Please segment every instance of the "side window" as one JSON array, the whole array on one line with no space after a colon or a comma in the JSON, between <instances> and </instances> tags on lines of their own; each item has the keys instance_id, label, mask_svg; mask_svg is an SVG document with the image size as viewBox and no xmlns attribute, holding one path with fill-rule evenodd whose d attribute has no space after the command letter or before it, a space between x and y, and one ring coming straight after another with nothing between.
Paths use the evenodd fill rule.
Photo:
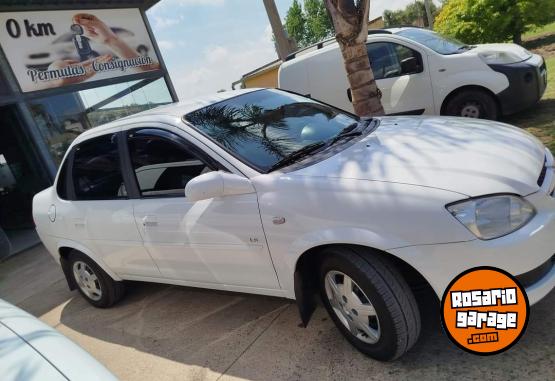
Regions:
<instances>
[{"instance_id":1,"label":"side window","mask_svg":"<svg viewBox=\"0 0 555 381\"><path fill-rule=\"evenodd\" d=\"M371 43L367 45L367 49L371 66L376 80L395 77L422 72L422 59L419 53L402 45L391 43L380 42L376 43Z\"/></svg>"},{"instance_id":2,"label":"side window","mask_svg":"<svg viewBox=\"0 0 555 381\"><path fill-rule=\"evenodd\" d=\"M394 44L396 52L400 62L402 73L400 74L405 75L414 74L423 72L423 67L422 56L417 52L405 46L397 44Z\"/></svg>"},{"instance_id":3,"label":"side window","mask_svg":"<svg viewBox=\"0 0 555 381\"><path fill-rule=\"evenodd\" d=\"M127 195L121 171L116 133L91 139L80 144L76 149L74 156L72 176L76 200L105 200L110 199L125 198Z\"/></svg>"},{"instance_id":4,"label":"side window","mask_svg":"<svg viewBox=\"0 0 555 381\"><path fill-rule=\"evenodd\" d=\"M142 196L146 197L165 196L174 196L183 197L184 189L188 181L201 174L213 171L192 152L182 138L170 132L156 129L144 129L129 132L128 137L128 144L133 168L135 172L137 183Z\"/></svg>"}]
</instances>

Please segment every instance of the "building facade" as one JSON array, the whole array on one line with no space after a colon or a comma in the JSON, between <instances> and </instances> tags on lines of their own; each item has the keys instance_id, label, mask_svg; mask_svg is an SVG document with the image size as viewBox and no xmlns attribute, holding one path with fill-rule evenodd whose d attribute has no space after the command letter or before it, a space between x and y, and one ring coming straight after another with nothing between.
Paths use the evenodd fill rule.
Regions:
<instances>
[{"instance_id":1,"label":"building facade","mask_svg":"<svg viewBox=\"0 0 555 381\"><path fill-rule=\"evenodd\" d=\"M76 136L86 130L122 117L178 100L144 11L158 1L83 0L79 1L0 0L0 258L24 249L37 242L32 219L32 199L35 193L53 184L57 169L68 147Z\"/></svg>"}]
</instances>

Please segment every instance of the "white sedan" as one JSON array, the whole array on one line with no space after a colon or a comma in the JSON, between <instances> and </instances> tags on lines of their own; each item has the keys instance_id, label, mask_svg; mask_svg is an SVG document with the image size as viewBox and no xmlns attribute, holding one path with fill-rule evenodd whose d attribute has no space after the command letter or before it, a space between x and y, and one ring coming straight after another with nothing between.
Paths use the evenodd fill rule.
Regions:
<instances>
[{"instance_id":1,"label":"white sedan","mask_svg":"<svg viewBox=\"0 0 555 381\"><path fill-rule=\"evenodd\" d=\"M353 345L370 356L384 361L398 358L415 344L420 332L420 312L412 290L423 285L431 287L439 298L455 275L475 266L496 266L518 277L532 304L546 296L555 286L553 255L555 251L555 212L553 156L537 139L517 128L489 121L431 117L384 117L365 120L314 100L278 90L243 90L158 108L84 132L71 144L53 186L34 196L33 211L37 229L47 249L62 266L71 289L76 287L93 306L110 307L124 295L124 280L148 281L284 297L296 300L306 325L314 308L314 296L319 293L335 324Z\"/></svg>"},{"instance_id":2,"label":"white sedan","mask_svg":"<svg viewBox=\"0 0 555 381\"><path fill-rule=\"evenodd\" d=\"M4 381L65 381L69 380L90 381L102 380L107 381L117 380L108 370L81 348L50 327L24 311L0 299L0 378Z\"/></svg>"}]
</instances>

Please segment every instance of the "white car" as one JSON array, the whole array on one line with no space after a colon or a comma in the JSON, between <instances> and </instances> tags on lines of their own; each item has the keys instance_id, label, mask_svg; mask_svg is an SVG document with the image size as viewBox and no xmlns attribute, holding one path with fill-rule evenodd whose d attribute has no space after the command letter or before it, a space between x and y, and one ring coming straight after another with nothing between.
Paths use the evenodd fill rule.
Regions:
<instances>
[{"instance_id":1,"label":"white car","mask_svg":"<svg viewBox=\"0 0 555 381\"><path fill-rule=\"evenodd\" d=\"M367 42L367 48L377 85L382 95L381 101L387 115L419 115L423 114L459 116L489 119L518 112L537 103L545 91L547 84L547 71L545 62L540 55L533 54L516 44L488 44L471 46L441 36L434 32L419 28L394 28L370 31ZM289 56L279 69L279 88L307 95L342 109L352 111L351 94L344 67L344 62L337 43L333 39Z\"/></svg>"},{"instance_id":2,"label":"white car","mask_svg":"<svg viewBox=\"0 0 555 381\"><path fill-rule=\"evenodd\" d=\"M117 379L103 366L80 347L44 323L20 309L0 299L0 373L2 381L65 381L69 380L90 381L104 380L109 381Z\"/></svg>"},{"instance_id":3,"label":"white car","mask_svg":"<svg viewBox=\"0 0 555 381\"><path fill-rule=\"evenodd\" d=\"M554 289L555 212L553 156L537 139L517 128L493 122L459 118L387 117L364 120L308 98L277 90L243 90L161 107L87 131L73 141L53 186L34 196L33 214L40 237L51 254L60 262L71 288L77 288L94 306L107 307L121 299L125 280L146 281L268 295L296 299L305 325L314 307L314 297L318 292L339 329L359 350L382 361L398 358L414 344L420 333L420 313L411 288L429 284L440 298L451 280L465 270L482 265L495 266L519 277L532 304Z\"/></svg>"}]
</instances>

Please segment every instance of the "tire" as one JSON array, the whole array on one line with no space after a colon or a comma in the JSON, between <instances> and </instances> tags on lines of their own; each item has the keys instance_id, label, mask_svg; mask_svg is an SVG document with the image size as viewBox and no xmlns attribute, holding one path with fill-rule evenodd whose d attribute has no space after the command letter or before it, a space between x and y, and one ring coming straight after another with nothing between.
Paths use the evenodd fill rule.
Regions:
<instances>
[{"instance_id":1,"label":"tire","mask_svg":"<svg viewBox=\"0 0 555 381\"><path fill-rule=\"evenodd\" d=\"M475 89L477 90L464 90L460 91L450 98L447 102L444 109L443 115L477 118L493 120L497 120L499 116L498 106L494 97L485 91Z\"/></svg>"},{"instance_id":2,"label":"tire","mask_svg":"<svg viewBox=\"0 0 555 381\"><path fill-rule=\"evenodd\" d=\"M107 308L112 306L123 298L125 289L124 283L119 281L115 281L90 258L82 253L75 250L69 254L69 274L80 293L91 305L100 308ZM81 279L79 274L83 275L85 279Z\"/></svg>"},{"instance_id":3,"label":"tire","mask_svg":"<svg viewBox=\"0 0 555 381\"><path fill-rule=\"evenodd\" d=\"M381 361L392 361L406 353L417 341L421 328L420 312L414 296L408 285L392 264L371 251L359 248L342 247L326 249L320 271L319 283L322 300L330 316L338 328L351 344L364 354ZM341 283L342 275L352 279L352 287L346 301L343 297L343 307L327 295L334 292L327 279L331 278L337 283ZM376 316L367 313L373 308ZM336 285L339 290L345 285ZM354 330L348 326L356 326Z\"/></svg>"}]
</instances>

